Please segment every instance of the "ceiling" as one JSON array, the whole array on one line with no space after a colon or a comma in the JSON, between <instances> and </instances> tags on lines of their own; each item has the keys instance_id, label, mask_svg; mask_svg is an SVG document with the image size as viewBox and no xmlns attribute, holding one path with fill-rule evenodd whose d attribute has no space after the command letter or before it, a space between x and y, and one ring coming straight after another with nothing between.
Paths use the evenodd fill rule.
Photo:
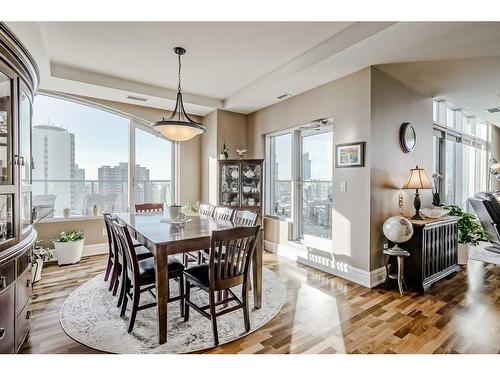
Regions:
<instances>
[{"instance_id":1,"label":"ceiling","mask_svg":"<svg viewBox=\"0 0 500 375\"><path fill-rule=\"evenodd\" d=\"M500 105L500 23L459 22L178 22L9 22L7 24L28 48L38 62L41 72L41 89L168 109L173 108L177 84L177 60L171 49L179 44L188 50L182 61L182 82L187 111L203 116L217 107L242 113L249 113L277 102L283 93L298 94L369 66L374 65L427 95L442 96L474 112ZM147 102L132 101L127 96L143 97ZM500 124L500 117L482 116Z\"/></svg>"}]
</instances>

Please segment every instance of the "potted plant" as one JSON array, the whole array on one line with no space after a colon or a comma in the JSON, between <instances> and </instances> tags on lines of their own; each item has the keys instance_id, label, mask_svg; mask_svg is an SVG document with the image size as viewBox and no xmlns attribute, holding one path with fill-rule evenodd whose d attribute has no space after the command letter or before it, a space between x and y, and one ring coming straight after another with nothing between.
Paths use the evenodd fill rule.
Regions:
<instances>
[{"instance_id":1,"label":"potted plant","mask_svg":"<svg viewBox=\"0 0 500 375\"><path fill-rule=\"evenodd\" d=\"M463 211L458 205L451 205L447 207L450 210L448 215L460 217L458 224L459 235L458 262L460 264L467 264L468 256L470 246L477 246L480 241L488 241L488 234L477 221L476 215Z\"/></svg>"},{"instance_id":2,"label":"potted plant","mask_svg":"<svg viewBox=\"0 0 500 375\"><path fill-rule=\"evenodd\" d=\"M84 233L81 231L73 231L68 233L63 232L59 235L53 239L54 246L57 259L59 265L75 264L80 261L82 255L84 240Z\"/></svg>"},{"instance_id":3,"label":"potted plant","mask_svg":"<svg viewBox=\"0 0 500 375\"><path fill-rule=\"evenodd\" d=\"M52 255L49 249L43 247L39 244L43 241L38 239L33 247L31 254L32 274L32 284L33 284L40 280L43 266L44 262L52 259Z\"/></svg>"}]
</instances>

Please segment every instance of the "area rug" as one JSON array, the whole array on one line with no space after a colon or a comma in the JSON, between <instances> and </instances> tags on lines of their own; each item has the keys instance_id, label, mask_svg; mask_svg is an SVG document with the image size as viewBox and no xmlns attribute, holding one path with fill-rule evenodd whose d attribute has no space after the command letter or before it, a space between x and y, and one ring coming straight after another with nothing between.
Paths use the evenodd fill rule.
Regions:
<instances>
[{"instance_id":1,"label":"area rug","mask_svg":"<svg viewBox=\"0 0 500 375\"><path fill-rule=\"evenodd\" d=\"M91 348L108 353L186 353L208 349L214 346L211 321L203 317L191 308L189 321L185 323L180 315L180 301L168 303L168 334L166 344L158 345L157 339L156 308L138 311L133 333L127 333L131 302L124 317L119 317L120 309L116 307L117 297L108 292L108 283L104 281L104 275L102 274L91 279L71 293L63 304L60 314L60 321L63 329L71 338ZM252 292L249 292L251 329L247 334L244 329L242 309L217 317L220 344L231 342L259 329L272 319L281 309L285 300L285 286L278 276L268 269L263 268L263 296L261 309L253 309ZM192 290L192 300L198 305L208 305L207 293L197 289ZM142 293L141 304L147 303L153 300L149 293ZM177 295L178 286L175 281L170 281L171 295ZM240 287L232 289L238 297L242 295Z\"/></svg>"},{"instance_id":2,"label":"area rug","mask_svg":"<svg viewBox=\"0 0 500 375\"><path fill-rule=\"evenodd\" d=\"M500 263L500 254L498 253L492 252L485 249L481 246L474 246L470 249L468 258L471 260L475 260L499 265Z\"/></svg>"}]
</instances>

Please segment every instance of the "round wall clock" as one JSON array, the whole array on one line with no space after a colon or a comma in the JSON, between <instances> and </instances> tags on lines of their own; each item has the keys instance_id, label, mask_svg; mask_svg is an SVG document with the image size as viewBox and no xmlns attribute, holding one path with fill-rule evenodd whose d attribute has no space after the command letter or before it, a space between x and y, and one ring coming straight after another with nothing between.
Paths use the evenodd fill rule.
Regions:
<instances>
[{"instance_id":1,"label":"round wall clock","mask_svg":"<svg viewBox=\"0 0 500 375\"><path fill-rule=\"evenodd\" d=\"M416 133L414 128L411 124L411 123L406 122L401 125L399 134L400 142L402 148L405 153L409 153L410 152L415 148L416 144Z\"/></svg>"}]
</instances>

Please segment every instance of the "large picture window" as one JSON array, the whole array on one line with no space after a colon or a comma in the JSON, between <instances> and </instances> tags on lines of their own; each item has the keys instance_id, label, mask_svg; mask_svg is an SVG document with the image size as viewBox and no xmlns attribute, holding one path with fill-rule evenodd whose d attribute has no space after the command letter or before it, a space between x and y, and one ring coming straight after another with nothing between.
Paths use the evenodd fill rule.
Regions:
<instances>
[{"instance_id":1,"label":"large picture window","mask_svg":"<svg viewBox=\"0 0 500 375\"><path fill-rule=\"evenodd\" d=\"M443 178L437 188L441 192L442 201L446 204L456 204L469 211L468 199L478 192L487 190L487 145L488 123L468 113L453 106L443 100L433 102L434 122L433 165L433 172L441 174Z\"/></svg>"},{"instance_id":2,"label":"large picture window","mask_svg":"<svg viewBox=\"0 0 500 375\"><path fill-rule=\"evenodd\" d=\"M170 203L173 192L170 187L173 160L172 143L151 133L148 129L140 130L137 124L128 118L100 109L68 100L45 95L37 95L34 102L33 117L33 206L35 211L55 210L51 216L59 217L68 213L73 216L90 216L93 212L93 207L97 207L98 212L126 212L136 203L154 201ZM131 132L137 132L133 149L137 149L137 153L133 155L129 147ZM143 160L158 160L158 157L151 157L151 153L162 156L160 164L153 161L146 165ZM129 178L132 170L135 175L133 179Z\"/></svg>"},{"instance_id":3,"label":"large picture window","mask_svg":"<svg viewBox=\"0 0 500 375\"><path fill-rule=\"evenodd\" d=\"M269 182L270 200L267 212L269 214L289 218L291 217L292 201L292 153L293 137L291 132L285 134L269 137L269 142L270 172L270 184Z\"/></svg>"}]
</instances>

